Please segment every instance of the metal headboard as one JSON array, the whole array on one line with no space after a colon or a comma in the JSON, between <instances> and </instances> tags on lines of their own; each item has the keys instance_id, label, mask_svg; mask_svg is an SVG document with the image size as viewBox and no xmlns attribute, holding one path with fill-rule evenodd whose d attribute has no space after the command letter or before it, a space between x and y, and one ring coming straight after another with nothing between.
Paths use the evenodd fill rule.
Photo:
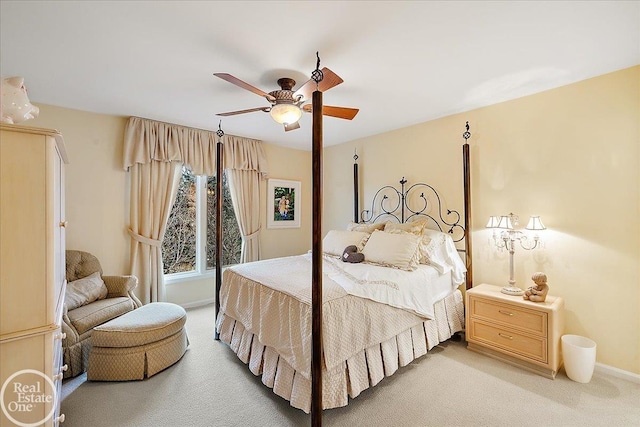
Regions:
<instances>
[{"instance_id":1,"label":"metal headboard","mask_svg":"<svg viewBox=\"0 0 640 427\"><path fill-rule=\"evenodd\" d=\"M458 211L444 208L440 196L433 186L425 183L417 183L410 186L405 190L407 181L404 177L399 181L400 189L390 185L383 186L375 194L372 200L370 209L363 210L360 215L360 222L373 223L383 219L404 223L413 220L417 217L424 217L428 219L428 224L433 225L441 231L451 234L454 242L458 242L466 238L466 229L461 223L462 218Z\"/></svg>"}]
</instances>

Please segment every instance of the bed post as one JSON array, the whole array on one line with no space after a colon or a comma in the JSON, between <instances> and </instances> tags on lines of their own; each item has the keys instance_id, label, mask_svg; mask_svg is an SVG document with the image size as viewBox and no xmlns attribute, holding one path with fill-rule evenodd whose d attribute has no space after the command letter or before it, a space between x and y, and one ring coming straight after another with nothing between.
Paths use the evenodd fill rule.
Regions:
<instances>
[{"instance_id":1,"label":"bed post","mask_svg":"<svg viewBox=\"0 0 640 427\"><path fill-rule=\"evenodd\" d=\"M469 125L467 120L466 125L466 131L462 134L465 141L463 145L463 163L464 185L464 207L465 229L465 262L467 270L466 277L466 289L471 289L473 282L472 261L471 222L471 198L470 175L469 148L468 140L472 134L469 131Z\"/></svg>"},{"instance_id":2,"label":"bed post","mask_svg":"<svg viewBox=\"0 0 640 427\"><path fill-rule=\"evenodd\" d=\"M313 128L312 133L312 187L313 191L312 212L312 349L311 368L312 385L311 408L311 419L313 427L320 427L322 423L322 368L321 364L322 356L322 228L322 159L323 139L322 92L318 90L313 92L312 99Z\"/></svg>"},{"instance_id":3,"label":"bed post","mask_svg":"<svg viewBox=\"0 0 640 427\"><path fill-rule=\"evenodd\" d=\"M354 148L354 157L353 155L354 163L353 167L354 175L354 223L359 223L359 205L358 182L358 166L357 162L358 158L357 152Z\"/></svg>"},{"instance_id":4,"label":"bed post","mask_svg":"<svg viewBox=\"0 0 640 427\"><path fill-rule=\"evenodd\" d=\"M216 225L216 243L215 258L216 262L215 271L215 317L214 321L217 323L220 306L220 295L222 275L222 265L223 261L222 256L222 220L223 190L222 186L223 182L223 145L222 140L224 133L221 128L221 121L218 130L216 133L219 139L216 145L216 209L215 213ZM215 332L214 339L219 341L219 333L214 325Z\"/></svg>"}]
</instances>

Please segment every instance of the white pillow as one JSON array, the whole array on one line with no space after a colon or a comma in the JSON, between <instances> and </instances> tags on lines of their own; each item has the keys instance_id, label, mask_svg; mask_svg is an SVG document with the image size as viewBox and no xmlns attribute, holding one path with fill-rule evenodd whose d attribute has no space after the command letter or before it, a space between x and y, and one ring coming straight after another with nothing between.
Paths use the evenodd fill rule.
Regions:
<instances>
[{"instance_id":1,"label":"white pillow","mask_svg":"<svg viewBox=\"0 0 640 427\"><path fill-rule=\"evenodd\" d=\"M435 230L424 229L420 245L420 252L421 254L420 263L433 266L441 274L442 274L456 267L456 262L459 258L452 238L450 234ZM452 258L452 253L456 255Z\"/></svg>"},{"instance_id":2,"label":"white pillow","mask_svg":"<svg viewBox=\"0 0 640 427\"><path fill-rule=\"evenodd\" d=\"M416 270L420 257L419 245L421 237L410 233L399 231L390 233L376 230L370 236L362 252L365 257L365 262L411 271Z\"/></svg>"},{"instance_id":3,"label":"white pillow","mask_svg":"<svg viewBox=\"0 0 640 427\"><path fill-rule=\"evenodd\" d=\"M96 300L105 298L108 294L108 290L101 277L99 272L96 272L88 276L68 283L67 286L65 296L65 304L68 310L72 310L76 308L90 303Z\"/></svg>"},{"instance_id":4,"label":"white pillow","mask_svg":"<svg viewBox=\"0 0 640 427\"><path fill-rule=\"evenodd\" d=\"M323 241L323 252L330 255L341 257L345 248L348 246L354 245L361 251L369 236L369 233L361 231L330 230L324 238Z\"/></svg>"},{"instance_id":5,"label":"white pillow","mask_svg":"<svg viewBox=\"0 0 640 427\"><path fill-rule=\"evenodd\" d=\"M440 230L436 230L425 227L424 227L422 231L422 234L425 235L432 237L444 234L444 235L449 236L451 235Z\"/></svg>"}]
</instances>

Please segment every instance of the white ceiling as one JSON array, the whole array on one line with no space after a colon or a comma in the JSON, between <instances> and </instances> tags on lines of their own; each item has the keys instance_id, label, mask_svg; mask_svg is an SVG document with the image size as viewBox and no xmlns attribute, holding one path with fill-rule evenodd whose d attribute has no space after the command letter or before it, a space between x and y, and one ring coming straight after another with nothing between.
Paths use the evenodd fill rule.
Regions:
<instances>
[{"instance_id":1,"label":"white ceiling","mask_svg":"<svg viewBox=\"0 0 640 427\"><path fill-rule=\"evenodd\" d=\"M320 51L321 63L342 77L345 82L324 93L324 104L361 108L353 122L329 117L324 120L324 145L338 144L544 90L640 64L640 1L501 2L301 1L224 2L188 1L81 1L0 1L1 76L24 76L31 100L36 102L119 116L137 116L215 131L220 119L216 113L269 105L267 100L213 76L214 72L227 72L267 92L277 89L276 79L289 76L297 81L296 89L308 79L316 64L315 51ZM287 133L264 112L256 112L221 119L225 133L259 139L274 144L308 150L311 146L311 114L303 115L300 129Z\"/></svg>"}]
</instances>

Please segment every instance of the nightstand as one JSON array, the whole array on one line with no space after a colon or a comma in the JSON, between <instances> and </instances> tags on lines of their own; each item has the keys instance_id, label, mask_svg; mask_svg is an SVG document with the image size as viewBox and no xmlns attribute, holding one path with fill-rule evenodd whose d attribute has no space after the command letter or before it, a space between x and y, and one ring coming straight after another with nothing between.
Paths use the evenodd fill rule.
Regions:
<instances>
[{"instance_id":1,"label":"nightstand","mask_svg":"<svg viewBox=\"0 0 640 427\"><path fill-rule=\"evenodd\" d=\"M466 313L465 319L466 335L469 349L554 379L562 363L560 351L560 340L564 326L564 302L562 298L547 295L545 302L537 303L525 300L520 296L512 296L501 293L501 287L486 284L482 284L466 291L465 301Z\"/></svg>"}]
</instances>

